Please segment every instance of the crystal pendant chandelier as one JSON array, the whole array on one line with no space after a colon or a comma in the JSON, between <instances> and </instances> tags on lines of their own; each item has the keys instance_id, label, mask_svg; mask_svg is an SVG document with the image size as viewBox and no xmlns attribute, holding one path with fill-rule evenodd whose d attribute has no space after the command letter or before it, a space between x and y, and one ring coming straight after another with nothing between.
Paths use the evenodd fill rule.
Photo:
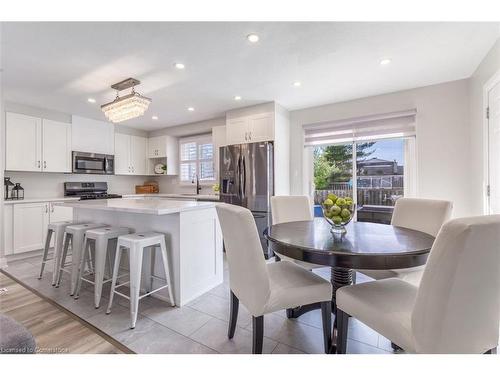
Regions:
<instances>
[{"instance_id":1,"label":"crystal pendant chandelier","mask_svg":"<svg viewBox=\"0 0 500 375\"><path fill-rule=\"evenodd\" d=\"M101 105L101 108L108 120L114 123L117 123L137 117L142 116L148 108L152 100L135 92L135 86L141 83L140 81L133 78L129 78L125 80L110 86L117 91L117 95L114 101ZM129 88L133 88L130 94L120 97L118 92Z\"/></svg>"}]
</instances>

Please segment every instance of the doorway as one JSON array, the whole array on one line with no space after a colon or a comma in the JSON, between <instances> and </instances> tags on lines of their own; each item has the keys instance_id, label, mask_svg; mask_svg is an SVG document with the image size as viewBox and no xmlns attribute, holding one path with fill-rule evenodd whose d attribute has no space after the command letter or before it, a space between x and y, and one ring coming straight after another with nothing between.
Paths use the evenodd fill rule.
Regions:
<instances>
[{"instance_id":1,"label":"doorway","mask_svg":"<svg viewBox=\"0 0 500 375\"><path fill-rule=\"evenodd\" d=\"M488 210L490 214L500 214L500 80L497 80L496 84L488 91L487 96L488 103L487 105L488 135L488 187L487 191L488 199Z\"/></svg>"}]
</instances>

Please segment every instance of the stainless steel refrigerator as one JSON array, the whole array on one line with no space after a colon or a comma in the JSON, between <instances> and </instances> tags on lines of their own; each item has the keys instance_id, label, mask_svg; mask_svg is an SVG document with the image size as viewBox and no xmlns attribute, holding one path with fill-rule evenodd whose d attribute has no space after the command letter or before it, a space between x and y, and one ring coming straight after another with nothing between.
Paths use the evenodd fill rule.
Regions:
<instances>
[{"instance_id":1,"label":"stainless steel refrigerator","mask_svg":"<svg viewBox=\"0 0 500 375\"><path fill-rule=\"evenodd\" d=\"M272 256L268 250L267 242L263 236L263 231L269 226L271 221L270 212L270 199L274 192L274 181L273 142L259 142L253 143L227 146L220 148L220 166L219 170L220 178L220 193L221 201L245 207L252 211L258 230L263 250L266 258Z\"/></svg>"}]
</instances>

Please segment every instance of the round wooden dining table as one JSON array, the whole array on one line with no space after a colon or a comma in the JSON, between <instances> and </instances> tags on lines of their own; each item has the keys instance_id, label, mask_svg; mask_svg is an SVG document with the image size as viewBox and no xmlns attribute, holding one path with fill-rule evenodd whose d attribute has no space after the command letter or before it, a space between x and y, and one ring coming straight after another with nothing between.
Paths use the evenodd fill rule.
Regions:
<instances>
[{"instance_id":1,"label":"round wooden dining table","mask_svg":"<svg viewBox=\"0 0 500 375\"><path fill-rule=\"evenodd\" d=\"M336 312L335 293L339 288L353 283L354 270L384 270L408 268L420 266L425 264L435 238L426 233L406 228L383 224L364 222L351 222L346 227L347 232L342 236L333 235L330 231L331 226L324 218L318 217L310 221L302 221L277 224L267 228L264 234L268 241L269 247L275 252L294 259L331 268L331 282L333 287L332 304L332 311ZM320 304L312 304L287 310L287 316L292 319L309 311L320 308Z\"/></svg>"}]
</instances>

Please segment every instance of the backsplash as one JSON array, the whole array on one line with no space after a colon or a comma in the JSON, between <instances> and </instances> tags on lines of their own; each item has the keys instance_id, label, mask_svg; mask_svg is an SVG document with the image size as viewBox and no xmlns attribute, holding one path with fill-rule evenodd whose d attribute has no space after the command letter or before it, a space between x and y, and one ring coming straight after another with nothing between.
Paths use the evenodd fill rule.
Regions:
<instances>
[{"instance_id":1,"label":"backsplash","mask_svg":"<svg viewBox=\"0 0 500 375\"><path fill-rule=\"evenodd\" d=\"M12 182L19 182L25 190L25 199L38 198L43 198L62 197L64 193L63 183L69 181L75 182L78 181L104 181L108 183L108 190L110 193L123 194L131 194L135 193L135 185L141 185L147 180L154 180L158 181L158 177L136 176L114 176L96 175L74 174L50 173L28 172L14 172L6 171L4 176L11 177Z\"/></svg>"}]
</instances>

